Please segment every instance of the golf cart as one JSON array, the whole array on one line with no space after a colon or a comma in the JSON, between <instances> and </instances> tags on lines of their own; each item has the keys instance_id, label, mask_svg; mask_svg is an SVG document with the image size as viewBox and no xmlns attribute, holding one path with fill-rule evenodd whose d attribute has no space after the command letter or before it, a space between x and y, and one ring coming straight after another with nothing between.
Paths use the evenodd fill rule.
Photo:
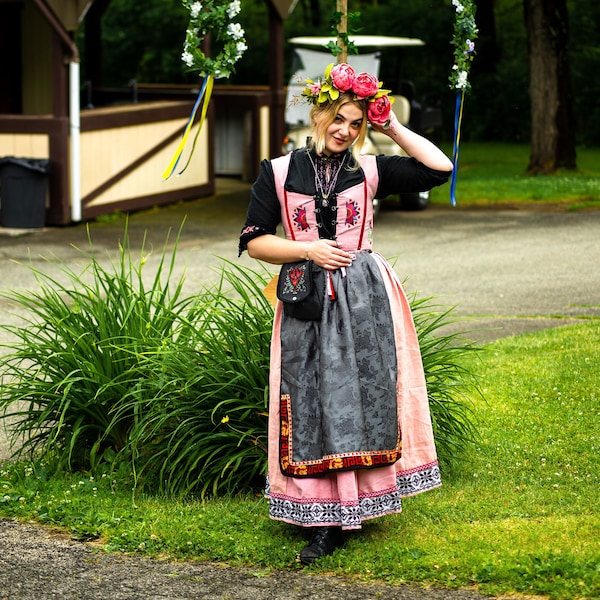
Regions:
<instances>
[{"instance_id":1,"label":"golf cart","mask_svg":"<svg viewBox=\"0 0 600 600\"><path fill-rule=\"evenodd\" d=\"M304 36L289 39L294 49L293 73L290 79L287 90L285 119L287 131L283 151L288 152L305 145L310 128L309 115L311 106L299 99L306 79L317 80L322 77L325 67L335 60L326 46L334 38L315 36ZM402 80L397 82L384 82L387 88L392 87L392 94L394 101L392 108L401 123L422 134L429 132L441 125L441 110L436 107L427 107L416 101L412 82ZM360 54L348 55L347 62L358 72L366 71L379 77L381 50L388 48L399 48L423 46L425 42L415 38L356 35L351 38ZM403 155L402 150L385 135L374 131L369 127L367 138L363 151L368 154L380 154ZM429 202L429 191L425 192L402 194L399 199L400 207L405 210L424 210ZM374 209L377 214L381 204L379 200L374 199Z\"/></svg>"}]
</instances>

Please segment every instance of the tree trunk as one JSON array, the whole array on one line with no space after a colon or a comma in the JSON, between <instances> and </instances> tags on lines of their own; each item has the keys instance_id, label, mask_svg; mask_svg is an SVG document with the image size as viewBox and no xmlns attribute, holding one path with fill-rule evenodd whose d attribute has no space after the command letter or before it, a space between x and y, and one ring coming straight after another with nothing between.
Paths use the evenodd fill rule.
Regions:
<instances>
[{"instance_id":1,"label":"tree trunk","mask_svg":"<svg viewBox=\"0 0 600 600\"><path fill-rule=\"evenodd\" d=\"M525 21L527 32L530 76L531 124L531 150L528 173L551 173L560 168L576 169L576 151L574 118L567 45L568 41L568 12L566 0L523 0Z\"/></svg>"}]
</instances>

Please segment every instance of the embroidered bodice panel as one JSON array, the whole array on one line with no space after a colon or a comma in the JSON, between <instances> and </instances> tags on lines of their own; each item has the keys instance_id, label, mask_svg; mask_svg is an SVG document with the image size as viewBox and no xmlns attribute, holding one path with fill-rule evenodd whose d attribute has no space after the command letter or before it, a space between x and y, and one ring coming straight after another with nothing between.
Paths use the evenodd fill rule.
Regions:
<instances>
[{"instance_id":1,"label":"embroidered bodice panel","mask_svg":"<svg viewBox=\"0 0 600 600\"><path fill-rule=\"evenodd\" d=\"M373 214L373 199L378 186L378 174L375 156L362 156L360 173L362 176L345 177L340 174L335 191L336 196L335 223L335 238L342 249L347 251L372 249ZM286 238L301 241L312 241L325 237L318 213L320 209L316 204L314 194L307 194L290 190L286 184L289 174L289 169L294 169L294 163L290 164L291 154L271 160L273 169L275 185L281 208L281 216ZM353 183L348 188L348 182Z\"/></svg>"}]
</instances>

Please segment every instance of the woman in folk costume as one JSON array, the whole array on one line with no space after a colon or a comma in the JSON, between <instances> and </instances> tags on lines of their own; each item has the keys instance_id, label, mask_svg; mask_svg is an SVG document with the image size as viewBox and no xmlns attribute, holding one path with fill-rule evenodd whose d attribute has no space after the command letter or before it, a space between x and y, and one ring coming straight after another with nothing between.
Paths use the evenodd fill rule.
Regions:
<instances>
[{"instance_id":1,"label":"woman in folk costume","mask_svg":"<svg viewBox=\"0 0 600 600\"><path fill-rule=\"evenodd\" d=\"M420 351L410 308L398 278L383 257L372 250L373 199L399 193L424 191L448 181L453 163L431 142L400 124L390 108L390 99L375 76L367 73L356 74L350 65L328 66L323 83L309 82L302 95L314 104L311 113L312 136L306 146L274 160L262 162L240 238L240 250L269 263L283 265L284 288L303 291L305 262L290 267L284 263L307 260L324 281L322 312L311 320L290 316L280 301L276 306L271 349L268 472L267 494L272 518L311 529L312 537L299 556L306 565L344 545L343 531L360 529L364 520L401 511L401 498L441 486ZM360 155L369 123L395 141L408 156ZM285 239L275 234L280 223L285 231Z\"/></svg>"}]
</instances>

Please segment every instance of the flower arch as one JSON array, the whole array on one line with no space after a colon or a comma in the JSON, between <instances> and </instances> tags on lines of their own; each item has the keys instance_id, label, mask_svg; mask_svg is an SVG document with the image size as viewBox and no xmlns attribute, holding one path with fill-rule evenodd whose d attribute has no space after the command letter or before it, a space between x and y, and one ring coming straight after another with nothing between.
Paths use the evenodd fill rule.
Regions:
<instances>
[{"instance_id":1,"label":"flower arch","mask_svg":"<svg viewBox=\"0 0 600 600\"><path fill-rule=\"evenodd\" d=\"M163 175L166 180L176 171L198 111L202 107L199 126L187 161L179 174L187 168L206 114L215 78L228 78L234 70L234 66L247 49L244 30L236 20L241 11L241 0L181 0L191 14L181 58L190 70L197 71L204 79L196 102L174 156ZM455 18L452 43L454 47L454 64L449 78L451 87L457 90L455 110L453 155L452 160L454 167L451 180L450 197L452 205L456 204L455 192L458 167L460 137L465 92L470 91L469 72L475 53L475 43L478 33L476 25L474 0L450 0L455 9ZM351 41L346 30L347 0L336 0L335 23L342 52L339 59L343 58ZM201 44L210 33L211 44L219 49L215 57L206 56Z\"/></svg>"},{"instance_id":2,"label":"flower arch","mask_svg":"<svg viewBox=\"0 0 600 600\"><path fill-rule=\"evenodd\" d=\"M191 71L196 71L203 79L202 85L180 142L173 157L163 175L163 179L168 179L174 174L179 165L198 112L201 108L199 124L187 160L177 174L183 173L189 164L207 112L215 79L228 78L234 70L234 66L247 49L244 28L235 20L241 12L241 0L235 0L182 0L183 6L188 9L190 16L181 59ZM203 42L210 33L211 48L218 50L214 56L208 56L202 48Z\"/></svg>"},{"instance_id":3,"label":"flower arch","mask_svg":"<svg viewBox=\"0 0 600 600\"><path fill-rule=\"evenodd\" d=\"M228 78L232 73L235 64L247 49L244 30L240 24L234 20L241 11L241 0L205 0L204 2L183 0L183 5L190 11L190 19L184 44L184 49L181 58L190 70L199 72L202 77ZM209 33L211 34L211 47L219 49L214 57L207 56L202 49L202 42Z\"/></svg>"}]
</instances>

